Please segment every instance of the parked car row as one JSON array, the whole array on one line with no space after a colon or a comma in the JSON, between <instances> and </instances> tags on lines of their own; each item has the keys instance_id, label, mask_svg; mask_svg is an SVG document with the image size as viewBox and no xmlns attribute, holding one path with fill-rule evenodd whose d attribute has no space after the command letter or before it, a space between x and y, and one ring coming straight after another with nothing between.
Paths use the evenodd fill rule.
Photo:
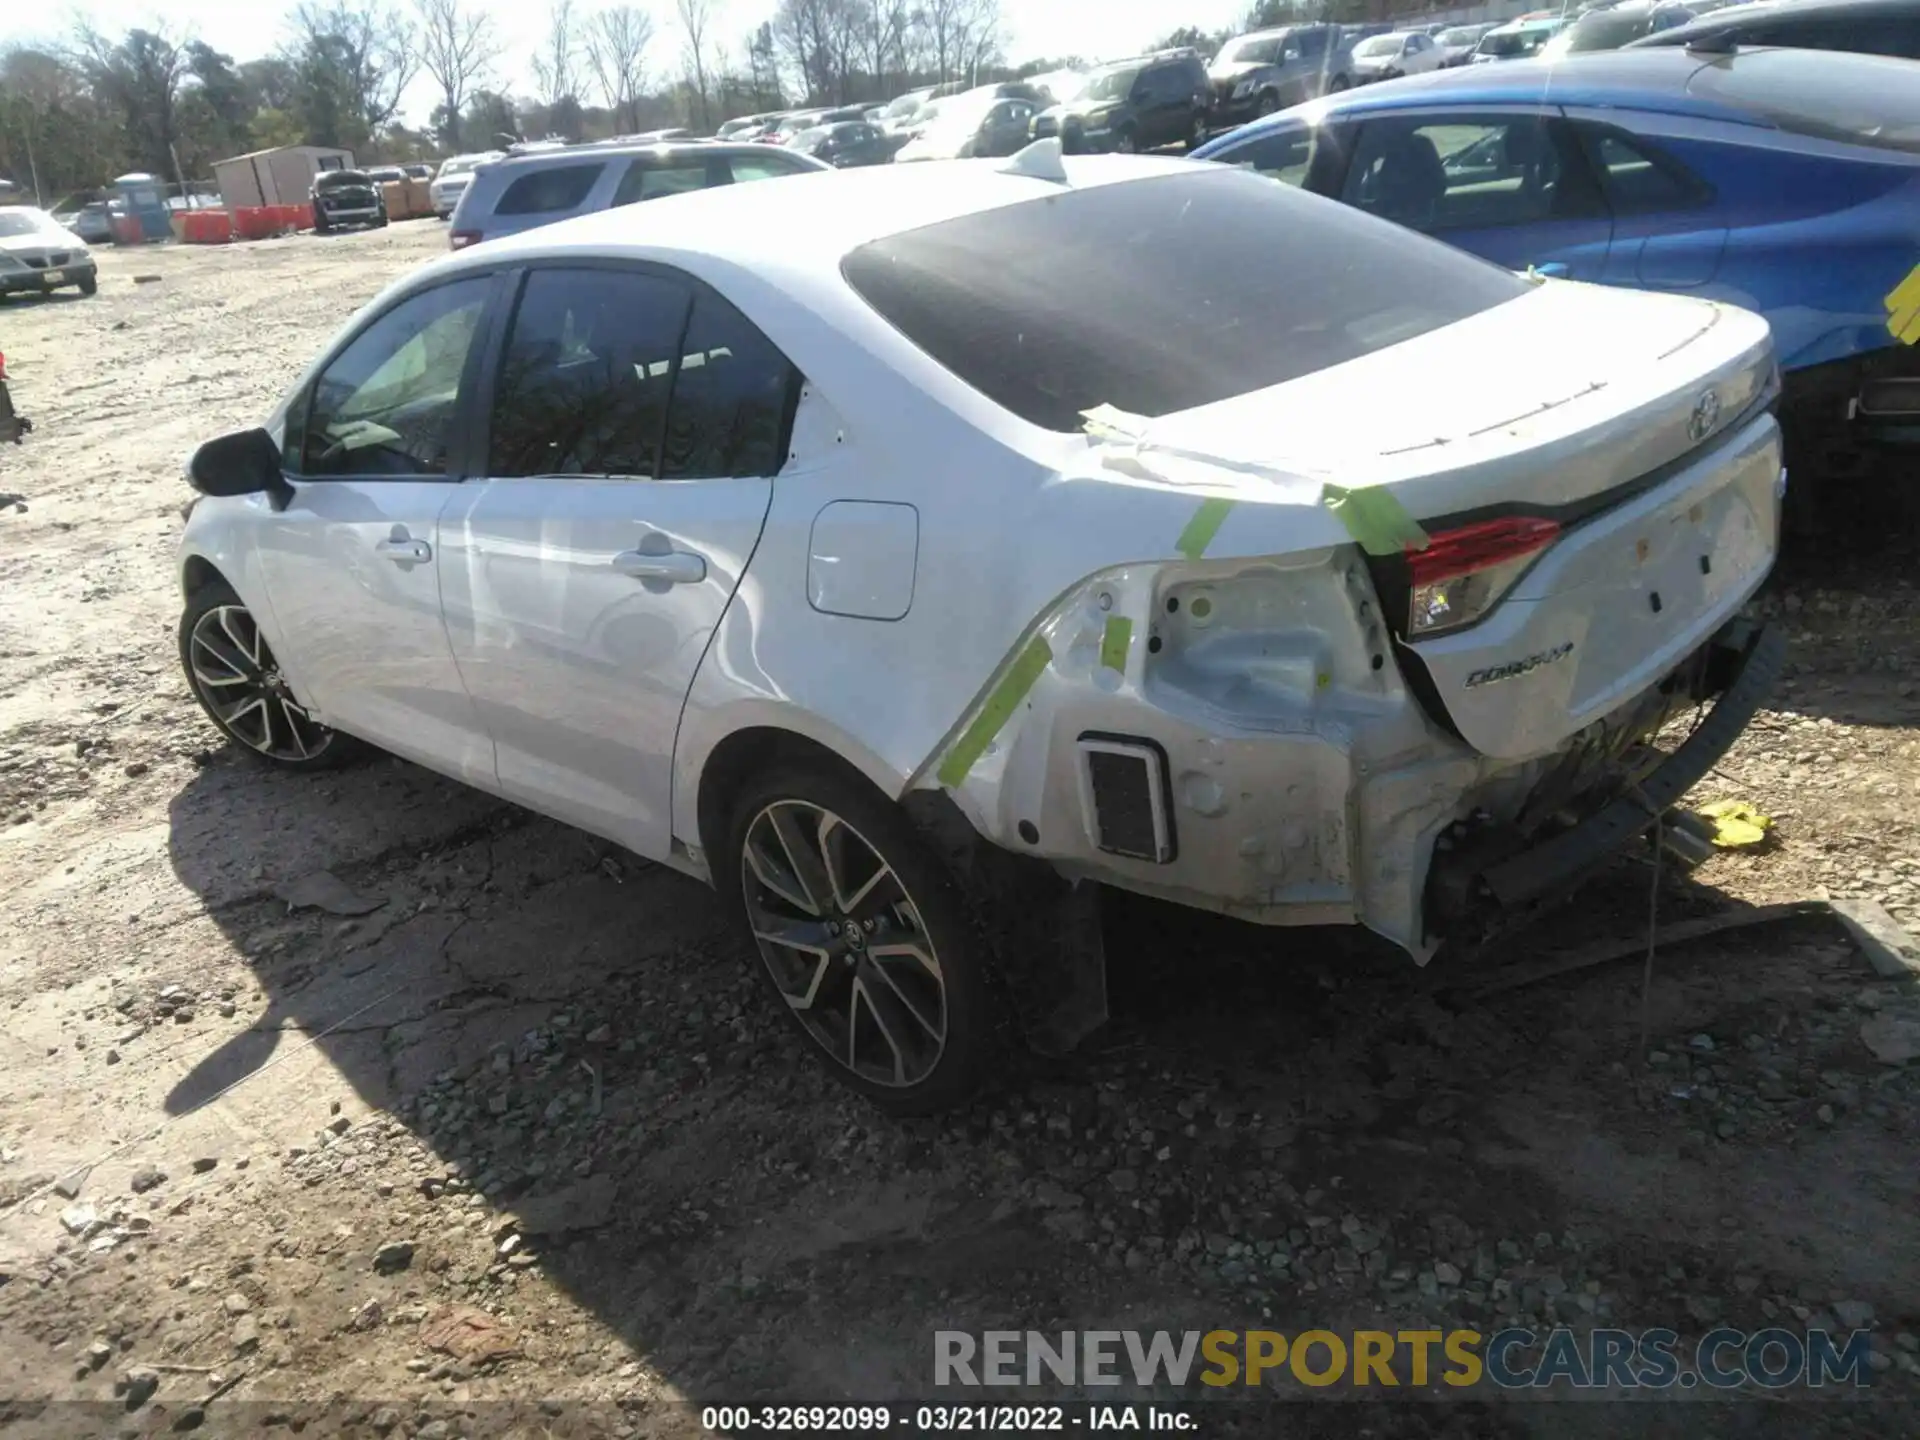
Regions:
<instances>
[{"instance_id":1,"label":"parked car row","mask_svg":"<svg viewBox=\"0 0 1920 1440\"><path fill-rule=\"evenodd\" d=\"M1723 47L1707 50L1663 44L1500 67L1497 72L1455 69L1336 96L1309 111L1282 113L1214 139L1198 157L1249 168L1433 236L1511 269L1731 302L1768 318L1784 376L1781 411L1800 496L1920 449L1920 178L1920 64L1908 59L1804 49ZM1860 5L1864 0L1804 0L1806 4Z\"/></svg>"}]
</instances>

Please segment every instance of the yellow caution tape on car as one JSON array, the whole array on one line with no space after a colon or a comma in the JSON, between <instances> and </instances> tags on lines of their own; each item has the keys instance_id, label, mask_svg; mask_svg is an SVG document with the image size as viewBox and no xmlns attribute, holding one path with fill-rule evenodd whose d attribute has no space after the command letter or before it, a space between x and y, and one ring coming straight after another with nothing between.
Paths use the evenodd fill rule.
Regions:
<instances>
[{"instance_id":1,"label":"yellow caution tape on car","mask_svg":"<svg viewBox=\"0 0 1920 1440\"><path fill-rule=\"evenodd\" d=\"M1916 265L1899 285L1885 297L1884 304L1889 313L1888 328L1895 337L1906 344L1920 344L1920 265Z\"/></svg>"},{"instance_id":2,"label":"yellow caution tape on car","mask_svg":"<svg viewBox=\"0 0 1920 1440\"><path fill-rule=\"evenodd\" d=\"M1748 802L1737 800L1725 800L1703 806L1697 813L1713 822L1713 844L1721 848L1749 848L1763 843L1775 822Z\"/></svg>"},{"instance_id":3,"label":"yellow caution tape on car","mask_svg":"<svg viewBox=\"0 0 1920 1440\"><path fill-rule=\"evenodd\" d=\"M1100 652L1100 663L1103 668L1124 673L1131 641L1132 621L1126 617L1112 616L1105 623Z\"/></svg>"},{"instance_id":4,"label":"yellow caution tape on car","mask_svg":"<svg viewBox=\"0 0 1920 1440\"><path fill-rule=\"evenodd\" d=\"M958 786L1013 715L1052 660L1052 650L1044 636L1037 636L1019 654L993 690L985 704L945 757L937 773L940 784L950 787Z\"/></svg>"}]
</instances>

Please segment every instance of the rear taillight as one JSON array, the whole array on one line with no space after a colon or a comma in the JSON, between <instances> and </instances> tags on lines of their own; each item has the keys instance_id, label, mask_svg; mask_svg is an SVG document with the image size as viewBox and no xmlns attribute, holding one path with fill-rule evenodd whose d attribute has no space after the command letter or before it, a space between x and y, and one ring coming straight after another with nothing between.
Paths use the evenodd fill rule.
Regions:
<instances>
[{"instance_id":1,"label":"rear taillight","mask_svg":"<svg viewBox=\"0 0 1920 1440\"><path fill-rule=\"evenodd\" d=\"M3 354L0 354L0 381L4 381L5 377L5 358Z\"/></svg>"},{"instance_id":2,"label":"rear taillight","mask_svg":"<svg viewBox=\"0 0 1920 1440\"><path fill-rule=\"evenodd\" d=\"M1507 517L1457 527L1431 536L1426 548L1406 554L1411 584L1407 634L1409 639L1433 636L1471 624L1489 612L1561 532L1560 524L1550 519L1531 517Z\"/></svg>"},{"instance_id":3,"label":"rear taillight","mask_svg":"<svg viewBox=\"0 0 1920 1440\"><path fill-rule=\"evenodd\" d=\"M460 250L481 242L482 238L481 232L468 230L456 230L449 233L450 245L453 250Z\"/></svg>"}]
</instances>

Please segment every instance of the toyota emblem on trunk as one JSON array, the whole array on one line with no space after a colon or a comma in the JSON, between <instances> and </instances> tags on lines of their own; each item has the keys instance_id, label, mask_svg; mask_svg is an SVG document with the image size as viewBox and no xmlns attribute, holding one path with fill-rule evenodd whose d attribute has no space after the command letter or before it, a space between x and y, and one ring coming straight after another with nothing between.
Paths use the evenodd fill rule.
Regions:
<instances>
[{"instance_id":1,"label":"toyota emblem on trunk","mask_svg":"<svg viewBox=\"0 0 1920 1440\"><path fill-rule=\"evenodd\" d=\"M1720 411L1720 400L1716 390L1710 388L1702 392L1695 401L1688 423L1688 434L1695 443L1704 440L1716 426Z\"/></svg>"}]
</instances>

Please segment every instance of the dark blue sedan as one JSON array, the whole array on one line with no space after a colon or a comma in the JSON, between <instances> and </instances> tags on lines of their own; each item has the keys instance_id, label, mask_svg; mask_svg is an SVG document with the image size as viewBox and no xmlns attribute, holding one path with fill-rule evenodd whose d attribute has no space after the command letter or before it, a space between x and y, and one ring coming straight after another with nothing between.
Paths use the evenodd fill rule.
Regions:
<instances>
[{"instance_id":1,"label":"dark blue sedan","mask_svg":"<svg viewBox=\"0 0 1920 1440\"><path fill-rule=\"evenodd\" d=\"M1794 466L1805 479L1861 471L1888 447L1920 444L1920 62L1846 53L1768 49L1709 55L1671 47L1441 71L1331 96L1239 128L1198 149L1197 157L1247 166L1427 233L1504 265L1594 282L1696 294L1759 310L1771 322L1786 381L1782 410Z\"/></svg>"}]
</instances>

